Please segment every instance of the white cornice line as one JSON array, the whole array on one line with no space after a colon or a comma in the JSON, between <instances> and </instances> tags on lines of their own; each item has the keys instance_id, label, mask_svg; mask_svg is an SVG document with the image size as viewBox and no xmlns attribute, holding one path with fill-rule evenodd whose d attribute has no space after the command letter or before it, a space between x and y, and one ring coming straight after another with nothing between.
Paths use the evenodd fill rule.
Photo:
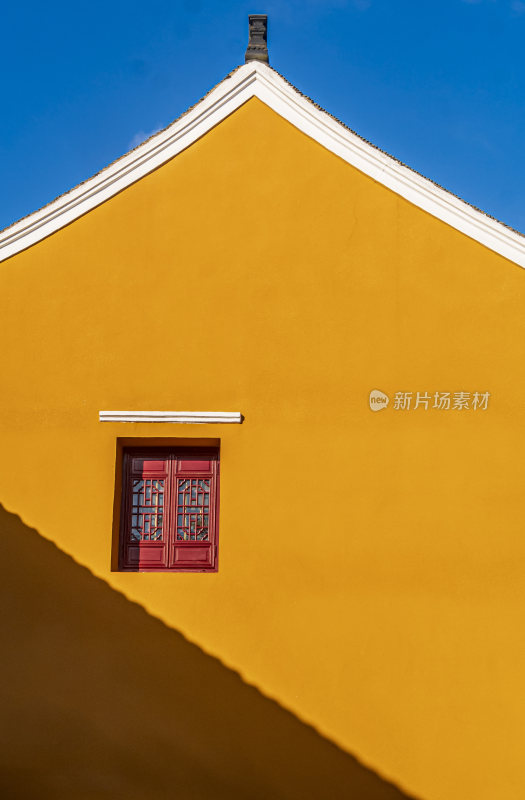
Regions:
<instances>
[{"instance_id":1,"label":"white cornice line","mask_svg":"<svg viewBox=\"0 0 525 800\"><path fill-rule=\"evenodd\" d=\"M191 411L99 411L99 422L141 422L218 424L240 424L243 418L241 412L225 412L207 411L203 412Z\"/></svg>"},{"instance_id":2,"label":"white cornice line","mask_svg":"<svg viewBox=\"0 0 525 800\"><path fill-rule=\"evenodd\" d=\"M172 158L193 143L249 99L255 96L296 127L345 161L414 204L497 253L525 268L525 237L509 229L403 165L363 140L299 93L274 71L262 63L250 62L236 70L193 108L167 128L64 196L0 233L0 261L34 244L100 204Z\"/></svg>"}]
</instances>

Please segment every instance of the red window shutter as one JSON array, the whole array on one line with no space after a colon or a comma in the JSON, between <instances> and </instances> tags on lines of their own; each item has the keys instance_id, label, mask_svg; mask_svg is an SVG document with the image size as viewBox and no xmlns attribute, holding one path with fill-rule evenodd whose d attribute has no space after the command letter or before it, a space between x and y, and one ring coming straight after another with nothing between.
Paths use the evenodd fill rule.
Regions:
<instances>
[{"instance_id":1,"label":"red window shutter","mask_svg":"<svg viewBox=\"0 0 525 800\"><path fill-rule=\"evenodd\" d=\"M171 529L170 558L169 564L171 568L178 569L211 571L216 568L217 546L218 481L218 454L214 452L205 452L197 451L174 454L172 483L173 489L173 515Z\"/></svg>"},{"instance_id":2,"label":"red window shutter","mask_svg":"<svg viewBox=\"0 0 525 800\"><path fill-rule=\"evenodd\" d=\"M125 453L124 470L123 524L121 530L121 564L123 569L153 569L166 568L168 564L169 542L170 503L169 456L146 453Z\"/></svg>"},{"instance_id":3,"label":"red window shutter","mask_svg":"<svg viewBox=\"0 0 525 800\"><path fill-rule=\"evenodd\" d=\"M216 571L217 563L219 454L217 449L191 448L144 449L125 452L123 466L123 493L120 540L120 565L123 570L138 571L167 570L196 571Z\"/></svg>"}]
</instances>

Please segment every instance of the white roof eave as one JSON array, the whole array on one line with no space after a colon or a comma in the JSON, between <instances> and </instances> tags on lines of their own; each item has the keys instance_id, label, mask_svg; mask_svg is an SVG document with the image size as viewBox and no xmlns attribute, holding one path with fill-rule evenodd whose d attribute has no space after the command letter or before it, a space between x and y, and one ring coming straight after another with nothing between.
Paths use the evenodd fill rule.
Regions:
<instances>
[{"instance_id":1,"label":"white roof eave","mask_svg":"<svg viewBox=\"0 0 525 800\"><path fill-rule=\"evenodd\" d=\"M0 262L31 246L107 200L184 150L252 97L256 97L297 128L351 165L427 212L520 266L525 268L525 237L476 209L371 145L302 95L275 71L263 63L252 61L240 67L218 85L204 98L175 122L86 181L39 210L0 232Z\"/></svg>"}]
</instances>

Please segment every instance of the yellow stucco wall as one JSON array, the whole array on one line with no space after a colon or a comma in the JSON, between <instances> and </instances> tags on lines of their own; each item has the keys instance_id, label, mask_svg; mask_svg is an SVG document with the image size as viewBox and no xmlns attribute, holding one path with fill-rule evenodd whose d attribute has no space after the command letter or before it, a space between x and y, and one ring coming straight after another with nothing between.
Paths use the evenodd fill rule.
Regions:
<instances>
[{"instance_id":1,"label":"yellow stucco wall","mask_svg":"<svg viewBox=\"0 0 525 800\"><path fill-rule=\"evenodd\" d=\"M524 796L525 643L524 518L525 272L415 207L338 159L253 99L177 158L56 234L0 265L1 351L0 442L0 502L94 574L201 647L377 772L423 800L516 800ZM117 437L219 437L221 444L220 554L218 574L127 574L110 571ZM490 391L487 411L369 411L368 392L376 387L384 391ZM243 411L243 425L197 426L98 423L100 409L179 409Z\"/></svg>"}]
</instances>

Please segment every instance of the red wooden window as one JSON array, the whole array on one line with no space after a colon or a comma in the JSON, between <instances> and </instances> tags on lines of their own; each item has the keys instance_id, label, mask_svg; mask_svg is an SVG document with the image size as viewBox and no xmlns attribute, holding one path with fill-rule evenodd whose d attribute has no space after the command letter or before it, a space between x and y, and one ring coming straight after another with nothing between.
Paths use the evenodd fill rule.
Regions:
<instances>
[{"instance_id":1,"label":"red wooden window","mask_svg":"<svg viewBox=\"0 0 525 800\"><path fill-rule=\"evenodd\" d=\"M133 571L154 570L217 571L218 493L219 465L218 450L195 448L190 449L144 448L124 451L123 490L120 535L120 569Z\"/></svg>"}]
</instances>

